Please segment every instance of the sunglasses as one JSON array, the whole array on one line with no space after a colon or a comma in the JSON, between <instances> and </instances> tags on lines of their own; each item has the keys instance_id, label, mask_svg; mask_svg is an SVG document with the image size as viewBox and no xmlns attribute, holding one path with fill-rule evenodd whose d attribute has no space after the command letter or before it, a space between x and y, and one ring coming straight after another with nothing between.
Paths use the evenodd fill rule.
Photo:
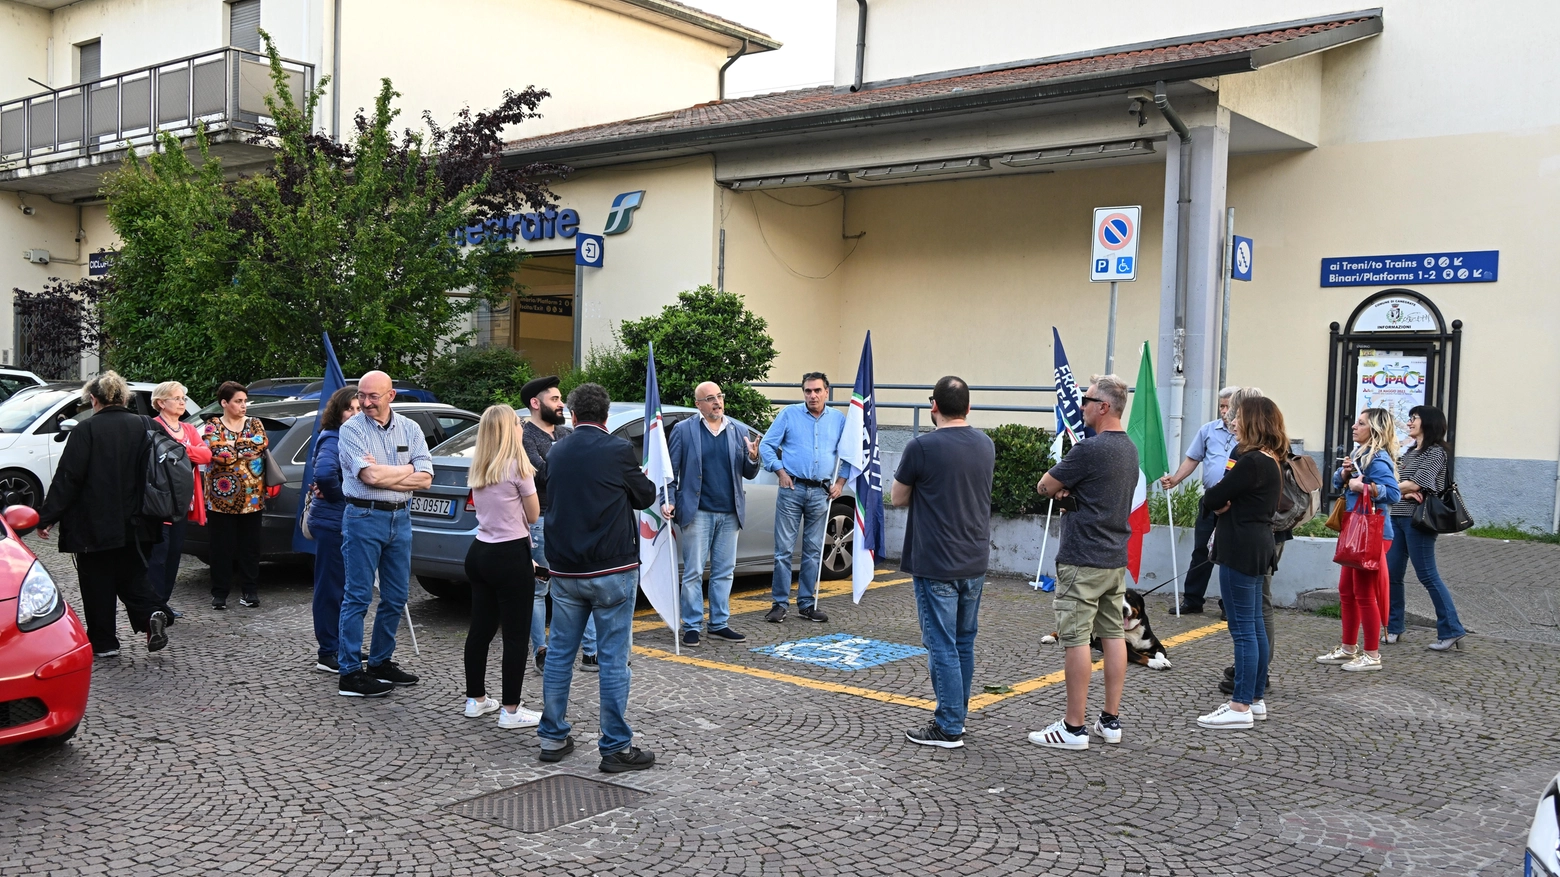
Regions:
<instances>
[{"instance_id":1,"label":"sunglasses","mask_svg":"<svg viewBox=\"0 0 1560 877\"><path fill-rule=\"evenodd\" d=\"M1092 403L1108 404L1105 400L1087 396L1083 396L1081 399L1081 404L1086 405Z\"/></svg>"}]
</instances>

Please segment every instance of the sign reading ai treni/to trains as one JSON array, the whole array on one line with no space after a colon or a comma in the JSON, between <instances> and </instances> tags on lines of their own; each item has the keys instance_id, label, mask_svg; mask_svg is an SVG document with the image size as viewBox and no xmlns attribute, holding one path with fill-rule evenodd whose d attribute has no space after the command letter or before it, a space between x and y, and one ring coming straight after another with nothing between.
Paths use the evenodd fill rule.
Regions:
<instances>
[{"instance_id":1,"label":"sign reading ai treni/to trains","mask_svg":"<svg viewBox=\"0 0 1560 877\"><path fill-rule=\"evenodd\" d=\"M1324 287L1385 286L1404 284L1435 284L1495 282L1498 278L1499 250L1484 251L1447 252L1368 256L1327 257L1321 260L1320 285Z\"/></svg>"}]
</instances>

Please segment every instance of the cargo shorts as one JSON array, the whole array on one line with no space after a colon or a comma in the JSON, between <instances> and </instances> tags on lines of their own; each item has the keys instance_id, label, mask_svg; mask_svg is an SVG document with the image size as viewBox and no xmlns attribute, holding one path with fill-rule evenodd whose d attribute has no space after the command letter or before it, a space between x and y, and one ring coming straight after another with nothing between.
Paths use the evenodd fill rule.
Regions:
<instances>
[{"instance_id":1,"label":"cargo shorts","mask_svg":"<svg viewBox=\"0 0 1560 877\"><path fill-rule=\"evenodd\" d=\"M1110 639L1123 639L1123 601L1126 588L1126 567L1105 569L1059 564L1057 568L1057 583L1054 601L1058 640L1066 648L1089 645L1091 638Z\"/></svg>"}]
</instances>

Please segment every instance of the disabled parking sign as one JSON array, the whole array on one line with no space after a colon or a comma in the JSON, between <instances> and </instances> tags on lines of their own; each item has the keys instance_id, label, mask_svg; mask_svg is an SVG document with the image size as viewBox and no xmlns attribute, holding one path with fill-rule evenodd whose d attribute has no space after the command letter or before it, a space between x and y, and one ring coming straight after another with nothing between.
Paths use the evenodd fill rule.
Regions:
<instances>
[{"instance_id":1,"label":"disabled parking sign","mask_svg":"<svg viewBox=\"0 0 1560 877\"><path fill-rule=\"evenodd\" d=\"M1095 208L1094 213L1090 279L1094 282L1126 282L1135 280L1141 210L1140 206Z\"/></svg>"},{"instance_id":2,"label":"disabled parking sign","mask_svg":"<svg viewBox=\"0 0 1560 877\"><path fill-rule=\"evenodd\" d=\"M865 669L898 660L927 654L927 650L921 647L874 640L846 633L835 633L751 650L777 659L806 663L837 670L850 671Z\"/></svg>"}]
</instances>

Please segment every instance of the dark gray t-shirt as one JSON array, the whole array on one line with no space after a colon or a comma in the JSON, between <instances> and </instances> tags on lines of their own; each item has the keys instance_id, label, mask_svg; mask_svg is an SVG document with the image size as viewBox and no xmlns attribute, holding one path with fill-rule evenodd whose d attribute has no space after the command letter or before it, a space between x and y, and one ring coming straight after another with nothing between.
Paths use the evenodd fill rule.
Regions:
<instances>
[{"instance_id":1,"label":"dark gray t-shirt","mask_svg":"<svg viewBox=\"0 0 1560 877\"><path fill-rule=\"evenodd\" d=\"M1077 510L1062 514L1061 538L1056 563L1103 569L1112 569L1127 566L1127 546L1130 535L1129 517L1139 474L1139 459L1136 447L1124 431L1111 431L1097 434L1072 447L1062 459L1049 470L1050 474L1064 485L1077 500Z\"/></svg>"},{"instance_id":2,"label":"dark gray t-shirt","mask_svg":"<svg viewBox=\"0 0 1560 877\"><path fill-rule=\"evenodd\" d=\"M945 581L985 575L989 563L991 498L994 466L994 443L985 433L972 427L947 427L914 438L906 447L893 479L912 488L900 570L922 578Z\"/></svg>"}]
</instances>

